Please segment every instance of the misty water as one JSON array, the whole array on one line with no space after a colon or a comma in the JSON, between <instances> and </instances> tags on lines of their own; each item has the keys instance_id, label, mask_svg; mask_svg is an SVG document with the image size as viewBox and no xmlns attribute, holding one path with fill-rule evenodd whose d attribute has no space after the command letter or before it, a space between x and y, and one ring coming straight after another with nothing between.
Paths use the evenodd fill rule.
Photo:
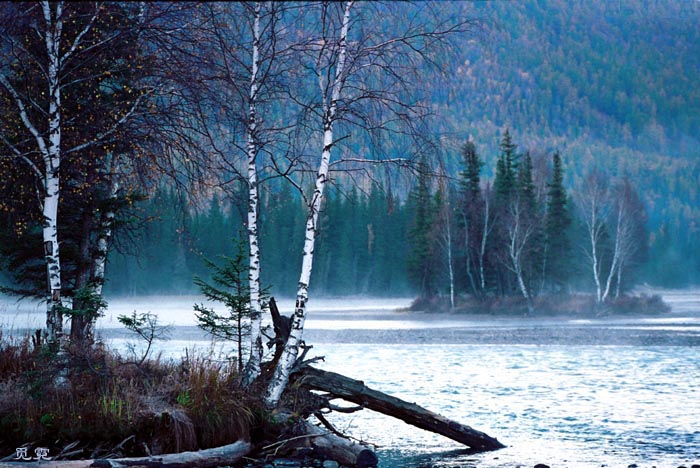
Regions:
<instances>
[{"instance_id":1,"label":"misty water","mask_svg":"<svg viewBox=\"0 0 700 468\"><path fill-rule=\"evenodd\" d=\"M320 367L363 380L367 385L425 407L498 438L508 448L484 454L470 454L457 443L367 410L349 415L332 415L337 428L357 438L377 445L381 467L528 467L542 462L554 467L625 467L634 463L641 467L675 467L700 463L700 291L663 291L663 295L672 306L672 313L642 318L523 318L473 317L450 314L412 313L396 311L408 305L409 299L312 299L305 337L314 347L310 354L326 356ZM158 346L165 356L178 357L188 348L216 354L230 352L230 347L212 344L194 325L192 304L202 299L194 297L148 298L110 301L110 312L98 322L103 338L114 347L125 350L133 340L121 330L115 316L136 311L158 313L163 322L173 324L172 339ZM42 307L0 299L0 320L5 334L21 334L24 328L43 324ZM283 312L291 312L291 301L279 301Z\"/></svg>"}]
</instances>

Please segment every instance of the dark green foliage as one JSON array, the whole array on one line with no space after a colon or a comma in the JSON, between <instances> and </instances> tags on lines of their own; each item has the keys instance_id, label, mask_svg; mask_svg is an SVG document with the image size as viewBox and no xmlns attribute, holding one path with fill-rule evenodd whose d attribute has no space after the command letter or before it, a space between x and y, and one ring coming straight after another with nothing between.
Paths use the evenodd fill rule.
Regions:
<instances>
[{"instance_id":1,"label":"dark green foliage","mask_svg":"<svg viewBox=\"0 0 700 468\"><path fill-rule=\"evenodd\" d=\"M500 153L497 161L496 172L494 181L495 201L499 210L508 204L516 190L517 164L518 157L516 153L517 146L513 142L509 130L506 129L500 144Z\"/></svg>"},{"instance_id":2,"label":"dark green foliage","mask_svg":"<svg viewBox=\"0 0 700 468\"><path fill-rule=\"evenodd\" d=\"M461 207L458 211L458 225L460 229L457 236L458 242L462 248L458 250L458 264L464 266L458 268L458 278L463 270L471 293L482 295L483 291L481 279L481 268L485 259L481 257L482 242L484 235L485 207L481 184L480 175L483 163L477 153L474 143L470 141L462 148L462 153L464 169L461 173L460 185L461 189Z\"/></svg>"},{"instance_id":3,"label":"dark green foliage","mask_svg":"<svg viewBox=\"0 0 700 468\"><path fill-rule=\"evenodd\" d=\"M203 260L211 271L211 283L199 277L195 277L194 282L199 288L201 293L209 300L223 304L228 312L224 315L217 313L213 308L209 308L201 304L195 304L194 308L199 327L215 337L236 342L237 346L238 368L240 373L243 368L244 338L249 335L250 329L248 322L250 315L250 292L248 280L248 265L245 246L240 240L237 245L237 251L234 257L218 256L223 263L219 265L208 259Z\"/></svg>"},{"instance_id":4,"label":"dark green foliage","mask_svg":"<svg viewBox=\"0 0 700 468\"><path fill-rule=\"evenodd\" d=\"M110 294L198 293L192 279L196 276L208 281L211 271L201 259L222 255L236 257L236 236L244 227L238 207L227 200L217 202L217 197L213 198L209 207L202 212L192 211L185 217L180 214L179 199L171 190L160 189L142 205L141 217L150 221L132 235L133 243L124 245L123 253L113 253L110 258L109 280L106 287ZM321 224L316 247L317 261L314 266L311 288L317 293L334 295L363 294L394 296L408 293L405 265L407 219L406 206L397 198L376 184L368 195L357 190L343 191L340 187L330 190L321 215ZM288 297L294 294L299 274L305 217L303 204L297 194L284 185L278 191L266 193L261 199L260 241L262 256L262 279L276 296Z\"/></svg>"},{"instance_id":5,"label":"dark green foliage","mask_svg":"<svg viewBox=\"0 0 700 468\"><path fill-rule=\"evenodd\" d=\"M435 292L435 282L436 278L435 261L433 254L435 246L429 237L436 217L430 189L430 178L428 174L428 168L425 158L421 163L421 171L415 188L409 193L408 208L411 218L411 225L408 235L410 248L407 258L407 265L409 277L412 285L421 297L431 297Z\"/></svg>"},{"instance_id":6,"label":"dark green foliage","mask_svg":"<svg viewBox=\"0 0 700 468\"><path fill-rule=\"evenodd\" d=\"M467 201L479 199L481 191L481 183L480 174L484 164L478 155L475 145L471 140L464 145L462 151L462 155L464 168L461 172L460 186Z\"/></svg>"},{"instance_id":7,"label":"dark green foliage","mask_svg":"<svg viewBox=\"0 0 700 468\"><path fill-rule=\"evenodd\" d=\"M544 227L546 243L545 266L544 264L546 278L557 290L561 290L565 282L564 280L570 270L573 256L571 251L570 228L572 221L572 217L569 206L566 191L563 184L563 170L561 156L556 151L552 157L552 165L553 169L551 181L547 185L547 202Z\"/></svg>"}]
</instances>

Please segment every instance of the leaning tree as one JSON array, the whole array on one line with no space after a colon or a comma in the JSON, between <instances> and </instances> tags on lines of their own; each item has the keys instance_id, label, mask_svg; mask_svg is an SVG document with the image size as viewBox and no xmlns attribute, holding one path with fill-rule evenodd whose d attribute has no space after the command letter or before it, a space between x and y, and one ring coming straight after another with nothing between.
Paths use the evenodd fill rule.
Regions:
<instances>
[{"instance_id":1,"label":"leaning tree","mask_svg":"<svg viewBox=\"0 0 700 468\"><path fill-rule=\"evenodd\" d=\"M420 87L436 57L453 33L464 31L470 23L460 20L446 20L440 16L438 6L432 3L410 4L346 2L339 3L321 3L309 5L303 18L305 27L301 40L295 46L299 63L295 68L297 88L290 90L290 97L305 112L300 124L304 144L297 147L301 150L290 154L291 161L282 167L293 167L316 174L309 193L292 170L284 172L285 177L301 191L307 208L307 215L300 273L290 334L268 387L264 402L271 407L277 406L303 344L303 334L320 212L326 187L331 181L333 171L352 171L367 165L392 163L411 166L411 157L389 157L378 149L378 142L389 134L397 138L402 135L420 140L419 123L427 113ZM368 135L372 146L362 148L362 155L352 154L353 139L356 150L360 134Z\"/></svg>"}]
</instances>

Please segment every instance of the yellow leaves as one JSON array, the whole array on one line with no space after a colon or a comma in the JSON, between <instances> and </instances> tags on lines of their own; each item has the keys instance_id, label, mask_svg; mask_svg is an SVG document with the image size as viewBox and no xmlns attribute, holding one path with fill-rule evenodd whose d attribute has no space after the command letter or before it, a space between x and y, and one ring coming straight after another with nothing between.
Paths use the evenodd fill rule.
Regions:
<instances>
[{"instance_id":1,"label":"yellow leaves","mask_svg":"<svg viewBox=\"0 0 700 468\"><path fill-rule=\"evenodd\" d=\"M28 228L28 222L24 221L17 221L13 224L15 224L14 229L15 234L19 237L23 235L27 232Z\"/></svg>"}]
</instances>

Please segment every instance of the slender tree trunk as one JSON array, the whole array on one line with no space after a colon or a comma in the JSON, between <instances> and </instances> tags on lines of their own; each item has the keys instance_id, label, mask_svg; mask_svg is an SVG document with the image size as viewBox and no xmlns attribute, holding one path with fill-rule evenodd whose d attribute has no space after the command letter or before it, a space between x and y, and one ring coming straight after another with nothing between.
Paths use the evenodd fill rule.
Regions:
<instances>
[{"instance_id":1,"label":"slender tree trunk","mask_svg":"<svg viewBox=\"0 0 700 468\"><path fill-rule=\"evenodd\" d=\"M472 270L471 242L470 231L471 226L470 226L468 218L465 213L462 213L465 227L465 237L464 241L465 255L465 267L466 273L470 283L471 289L476 296L478 293L476 284Z\"/></svg>"},{"instance_id":2,"label":"slender tree trunk","mask_svg":"<svg viewBox=\"0 0 700 468\"><path fill-rule=\"evenodd\" d=\"M522 253L529 236L526 233L520 234L520 220L518 219L512 231L510 232L511 240L509 247L509 253L511 264L511 270L515 273L518 287L526 301L529 313L533 313L533 308L531 296L524 279L522 264ZM517 217L521 216L518 212ZM522 240L520 237L522 235Z\"/></svg>"},{"instance_id":3,"label":"slender tree trunk","mask_svg":"<svg viewBox=\"0 0 700 468\"><path fill-rule=\"evenodd\" d=\"M251 82L249 98L249 114L247 134L248 178L248 185L249 193L247 222L248 220L249 252L249 280L250 300L251 338L250 355L243 376L242 386L248 386L260 373L263 350L261 326L262 318L261 288L260 277L260 254L258 240L258 208L259 202L257 172L257 156L259 148L257 138L257 113L256 108L259 86L258 72L259 68L260 28L261 3L257 2L254 9L253 44L251 74Z\"/></svg>"},{"instance_id":4,"label":"slender tree trunk","mask_svg":"<svg viewBox=\"0 0 700 468\"><path fill-rule=\"evenodd\" d=\"M492 228L490 221L490 203L486 195L484 198L484 222L480 247L479 252L479 265L480 285L482 294L486 291L485 270L485 256L488 237Z\"/></svg>"},{"instance_id":5,"label":"slender tree trunk","mask_svg":"<svg viewBox=\"0 0 700 468\"><path fill-rule=\"evenodd\" d=\"M616 286L615 297L617 300L620 296L621 288L622 276L623 264L621 261L617 269L617 277Z\"/></svg>"},{"instance_id":6,"label":"slender tree trunk","mask_svg":"<svg viewBox=\"0 0 700 468\"><path fill-rule=\"evenodd\" d=\"M91 268L92 264L91 251L91 234L93 230L93 226L95 214L92 210L84 210L81 218L80 233L80 243L78 257L76 277L74 289L77 290L88 287L91 277ZM77 344L85 342L86 323L90 319L82 313L86 308L87 304L77 297L73 296L72 307L70 338L71 344ZM86 183L94 183L91 177Z\"/></svg>"},{"instance_id":7,"label":"slender tree trunk","mask_svg":"<svg viewBox=\"0 0 700 468\"><path fill-rule=\"evenodd\" d=\"M602 289L600 277L599 262L597 249L598 245L598 226L597 205L594 200L591 205L591 215L588 228L591 245L591 258L594 281L596 288L596 299L598 303L602 303Z\"/></svg>"},{"instance_id":8,"label":"slender tree trunk","mask_svg":"<svg viewBox=\"0 0 700 468\"><path fill-rule=\"evenodd\" d=\"M450 293L450 308L454 310L455 302L455 292L454 277L453 262L452 255L453 257L452 247L451 218L449 214L450 211L449 202L446 208L447 213L446 220L446 240L445 238L447 252L448 270L449 283Z\"/></svg>"},{"instance_id":9,"label":"slender tree trunk","mask_svg":"<svg viewBox=\"0 0 700 468\"><path fill-rule=\"evenodd\" d=\"M119 184L115 174L118 172L118 163L117 156L111 156L112 160L108 165L110 190L109 195L109 208L101 213L94 251L92 255L90 285L94 293L98 297L102 297L105 278L106 264L113 233L113 228L115 217L113 205L116 201L119 188ZM91 311L90 315L84 318L82 325L81 334L78 338L84 340L89 343L93 341L95 324L98 317L96 311Z\"/></svg>"},{"instance_id":10,"label":"slender tree trunk","mask_svg":"<svg viewBox=\"0 0 700 468\"><path fill-rule=\"evenodd\" d=\"M339 50L330 102L324 105L323 124L323 148L317 175L314 192L309 203L302 260L302 264L290 334L267 390L264 400L268 407L276 407L288 382L291 371L297 357L302 340L304 323L306 316L306 306L308 299L308 290L313 261L315 238L324 189L328 179L329 165L332 147L334 143L333 134L333 126L336 118L337 104L340 98L344 79L344 71L346 59L347 40L350 20L350 11L354 1L347 1L345 4L343 21L339 39Z\"/></svg>"},{"instance_id":11,"label":"slender tree trunk","mask_svg":"<svg viewBox=\"0 0 700 468\"><path fill-rule=\"evenodd\" d=\"M103 214L100 223L100 227L96 244L96 251L93 260L93 272L94 292L101 297L105 279L106 263L110 244L112 239L115 216L115 211L111 208ZM110 202L115 202L120 185L113 174L110 186Z\"/></svg>"},{"instance_id":12,"label":"slender tree trunk","mask_svg":"<svg viewBox=\"0 0 700 468\"><path fill-rule=\"evenodd\" d=\"M603 303L608 297L611 289L612 281L617 272L621 254L621 245L623 233L622 232L622 205L620 204L617 215L614 247L612 264L608 273L606 281L605 289L602 296Z\"/></svg>"},{"instance_id":13,"label":"slender tree trunk","mask_svg":"<svg viewBox=\"0 0 700 468\"><path fill-rule=\"evenodd\" d=\"M54 17L49 2L45 1L42 6L46 27L45 41L48 57L47 75L49 98L48 129L48 145L44 154L45 176L44 186L45 190L43 208L44 223L43 236L47 273L48 290L49 294L47 305L47 329L50 342L59 345L62 339L63 330L61 273L60 250L58 238L58 212L60 189L61 131L61 89L59 81L60 57L60 39L62 31L62 16L63 2L57 2Z\"/></svg>"}]
</instances>

